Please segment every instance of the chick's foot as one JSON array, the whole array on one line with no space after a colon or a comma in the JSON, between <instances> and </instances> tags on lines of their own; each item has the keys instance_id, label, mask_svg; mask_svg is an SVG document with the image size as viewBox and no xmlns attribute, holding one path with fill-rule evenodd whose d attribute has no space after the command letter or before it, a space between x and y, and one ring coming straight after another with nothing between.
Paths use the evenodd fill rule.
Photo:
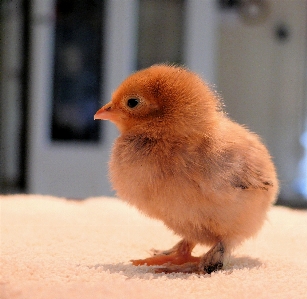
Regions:
<instances>
[{"instance_id":1,"label":"chick's foot","mask_svg":"<svg viewBox=\"0 0 307 299\"><path fill-rule=\"evenodd\" d=\"M145 264L149 266L154 265L166 265L164 264L181 265L190 262L198 262L200 261L200 257L195 257L191 255L187 255L183 256L173 253L174 254L166 255L155 255L155 256L144 259L135 260L131 260L132 264L136 266L142 265L146 265Z\"/></svg>"},{"instance_id":2,"label":"chick's foot","mask_svg":"<svg viewBox=\"0 0 307 299\"><path fill-rule=\"evenodd\" d=\"M167 265L164 267L156 268L154 273L186 273L209 274L215 271L221 270L223 266L224 255L225 249L222 243L220 242L213 247L201 258L197 258L198 262L197 261L193 262L188 262L183 264Z\"/></svg>"},{"instance_id":3,"label":"chick's foot","mask_svg":"<svg viewBox=\"0 0 307 299\"><path fill-rule=\"evenodd\" d=\"M182 239L179 243L169 250L162 251L158 250L152 250L154 255L148 258L139 260L131 260L132 264L136 266L143 265L147 264L148 266L155 265L163 265L167 264L172 265L181 265L187 263L200 263L200 257L195 257L191 255L191 253L195 245L192 243Z\"/></svg>"},{"instance_id":4,"label":"chick's foot","mask_svg":"<svg viewBox=\"0 0 307 299\"><path fill-rule=\"evenodd\" d=\"M199 267L199 263L197 262L190 262L179 265L170 265L163 267L161 267L154 269L155 274L156 273L163 273L167 274L172 273L200 273ZM199 257L198 259L200 259Z\"/></svg>"}]
</instances>

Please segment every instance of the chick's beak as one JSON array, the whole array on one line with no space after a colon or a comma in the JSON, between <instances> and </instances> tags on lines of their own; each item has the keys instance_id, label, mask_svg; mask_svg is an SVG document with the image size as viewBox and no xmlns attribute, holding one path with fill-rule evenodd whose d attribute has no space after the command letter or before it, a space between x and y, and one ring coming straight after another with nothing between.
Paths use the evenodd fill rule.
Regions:
<instances>
[{"instance_id":1,"label":"chick's beak","mask_svg":"<svg viewBox=\"0 0 307 299\"><path fill-rule=\"evenodd\" d=\"M112 108L110 104L108 104L102 107L102 108L98 110L94 116L94 120L110 120L110 121L114 120L115 117L114 113L111 108Z\"/></svg>"}]
</instances>

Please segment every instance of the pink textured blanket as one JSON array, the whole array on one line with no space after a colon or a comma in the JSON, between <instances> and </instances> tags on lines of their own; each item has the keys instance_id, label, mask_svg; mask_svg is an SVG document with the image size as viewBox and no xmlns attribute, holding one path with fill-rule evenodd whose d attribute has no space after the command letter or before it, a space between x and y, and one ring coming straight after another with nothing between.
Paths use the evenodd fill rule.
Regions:
<instances>
[{"instance_id":1,"label":"pink textured blanket","mask_svg":"<svg viewBox=\"0 0 307 299\"><path fill-rule=\"evenodd\" d=\"M150 248L167 249L174 245L179 239L161 223L147 218L117 199L99 197L77 202L49 196L31 195L14 195L10 196L0 196L1 222L0 259L0 299L29 298L59 299L98 298L252 298L307 298L307 211L297 211L281 207L273 207L269 214L268 220L259 235L255 238L247 241L235 251L229 263L224 270L210 275L182 274L154 274L149 266L136 267L129 264L130 259L143 258L148 257ZM202 254L208 248L196 247L194 254Z\"/></svg>"}]
</instances>

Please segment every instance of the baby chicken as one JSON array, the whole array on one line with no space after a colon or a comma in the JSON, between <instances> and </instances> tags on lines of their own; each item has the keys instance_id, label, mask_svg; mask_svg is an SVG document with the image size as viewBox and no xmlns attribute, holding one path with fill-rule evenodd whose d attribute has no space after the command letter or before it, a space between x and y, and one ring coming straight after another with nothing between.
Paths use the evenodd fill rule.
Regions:
<instances>
[{"instance_id":1,"label":"baby chicken","mask_svg":"<svg viewBox=\"0 0 307 299\"><path fill-rule=\"evenodd\" d=\"M257 135L229 119L223 111L218 97L197 75L184 68L165 65L155 65L130 75L113 94L111 102L102 107L95 115L94 119L110 120L117 126L121 134L117 139L113 148L110 163L110 179L119 197L150 217L162 220L164 224L183 239L168 251L155 251L153 256L143 260L132 260L133 265L165 265L161 268L156 268L156 272L164 272L209 273L221 269L232 250L244 240L256 234L262 226L269 208L276 198L278 191L278 182L274 165L266 148ZM191 252L197 244L210 246L210 250L201 257L192 256Z\"/></svg>"}]
</instances>

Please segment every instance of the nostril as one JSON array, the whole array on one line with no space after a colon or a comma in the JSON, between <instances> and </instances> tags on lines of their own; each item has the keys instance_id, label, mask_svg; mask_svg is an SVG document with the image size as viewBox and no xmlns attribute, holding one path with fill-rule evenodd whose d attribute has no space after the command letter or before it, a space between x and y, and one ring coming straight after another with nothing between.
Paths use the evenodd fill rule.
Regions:
<instances>
[{"instance_id":1,"label":"nostril","mask_svg":"<svg viewBox=\"0 0 307 299\"><path fill-rule=\"evenodd\" d=\"M111 110L111 106L108 107L104 110L109 111Z\"/></svg>"}]
</instances>

